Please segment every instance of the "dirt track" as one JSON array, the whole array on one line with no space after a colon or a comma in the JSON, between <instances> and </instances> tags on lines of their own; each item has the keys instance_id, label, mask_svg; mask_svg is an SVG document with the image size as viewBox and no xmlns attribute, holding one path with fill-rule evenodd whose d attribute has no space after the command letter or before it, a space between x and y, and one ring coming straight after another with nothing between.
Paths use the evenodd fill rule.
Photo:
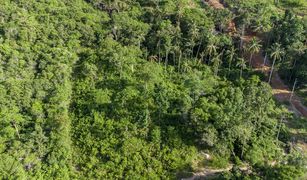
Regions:
<instances>
[{"instance_id":1,"label":"dirt track","mask_svg":"<svg viewBox=\"0 0 307 180\"><path fill-rule=\"evenodd\" d=\"M302 102L298 96L294 94L290 103L291 91L288 86L284 84L277 72L274 72L272 78L271 84L270 84L272 88L274 96L279 102L289 102L291 105L290 109L302 116L307 117L307 109L302 103ZM254 55L252 59L252 68L255 70L263 72L267 77L269 76L271 69L271 64L270 66L268 59L265 64L264 61L263 51L260 51L260 52ZM253 37L260 39L257 35L253 33L250 33L243 37L244 43L248 43Z\"/></svg>"}]
</instances>

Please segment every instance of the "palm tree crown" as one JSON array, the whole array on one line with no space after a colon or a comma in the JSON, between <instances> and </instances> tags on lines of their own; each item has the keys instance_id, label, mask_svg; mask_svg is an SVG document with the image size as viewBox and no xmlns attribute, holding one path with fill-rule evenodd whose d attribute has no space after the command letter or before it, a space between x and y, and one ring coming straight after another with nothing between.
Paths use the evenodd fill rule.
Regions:
<instances>
[{"instance_id":1,"label":"palm tree crown","mask_svg":"<svg viewBox=\"0 0 307 180\"><path fill-rule=\"evenodd\" d=\"M249 63L250 67L252 63L252 58L254 54L259 52L262 46L260 43L260 41L259 41L254 37L253 37L247 48L250 53L250 58Z\"/></svg>"},{"instance_id":2,"label":"palm tree crown","mask_svg":"<svg viewBox=\"0 0 307 180\"><path fill-rule=\"evenodd\" d=\"M271 52L270 57L274 59L272 60L276 60L281 59L281 57L284 52L285 51L281 48L281 44L277 43L273 44L273 45L271 49Z\"/></svg>"}]
</instances>

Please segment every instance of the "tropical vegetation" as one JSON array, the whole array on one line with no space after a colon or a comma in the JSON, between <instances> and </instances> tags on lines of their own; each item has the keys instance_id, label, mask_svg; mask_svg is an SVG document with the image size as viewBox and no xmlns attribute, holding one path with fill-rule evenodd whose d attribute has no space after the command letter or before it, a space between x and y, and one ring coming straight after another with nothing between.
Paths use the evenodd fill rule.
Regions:
<instances>
[{"instance_id":1,"label":"tropical vegetation","mask_svg":"<svg viewBox=\"0 0 307 180\"><path fill-rule=\"evenodd\" d=\"M223 168L233 164L232 170L221 175L224 179L249 178L265 178L288 179L303 176L306 171L306 156L298 150L290 146L291 132L284 122L292 122L298 117L274 99L270 85L266 81L264 75L254 72L250 65L254 54L263 49L275 66L271 71L278 71L289 84L298 79L298 88L305 88L307 79L306 21L291 11L280 11L276 5L270 1L256 4L254 0L235 1L225 0L226 9L217 10L199 1L186 0L17 0L2 0L0 5L0 179L175 179L180 173L195 171L206 164L212 167ZM240 37L248 31L263 33L267 41L252 40L250 44L242 44ZM238 31L234 34L228 33L227 27L231 19L235 21ZM241 172L239 166L243 164L251 167L252 173ZM250 53L250 59L244 60L244 49ZM203 153L209 153L211 158L204 158Z\"/></svg>"}]
</instances>

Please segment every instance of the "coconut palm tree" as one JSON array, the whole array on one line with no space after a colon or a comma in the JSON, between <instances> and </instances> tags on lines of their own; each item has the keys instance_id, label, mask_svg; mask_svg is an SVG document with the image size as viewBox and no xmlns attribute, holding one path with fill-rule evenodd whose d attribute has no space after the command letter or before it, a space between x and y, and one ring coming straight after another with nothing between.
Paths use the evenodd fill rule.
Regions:
<instances>
[{"instance_id":1,"label":"coconut palm tree","mask_svg":"<svg viewBox=\"0 0 307 180\"><path fill-rule=\"evenodd\" d=\"M198 58L201 48L201 47L203 43L204 37L202 34L202 32L198 32L200 33L199 37L200 35L200 42L199 42L197 50L196 55L195 57Z\"/></svg>"},{"instance_id":2,"label":"coconut palm tree","mask_svg":"<svg viewBox=\"0 0 307 180\"><path fill-rule=\"evenodd\" d=\"M292 46L292 48L294 51L294 52L297 56L298 57L294 57L294 61L291 69L291 74L289 78L289 81L293 80L292 79L292 78L296 64L297 64L297 60L304 54L306 49L307 49L306 45L302 44L304 43L299 42L298 43L294 43Z\"/></svg>"},{"instance_id":3,"label":"coconut palm tree","mask_svg":"<svg viewBox=\"0 0 307 180\"><path fill-rule=\"evenodd\" d=\"M206 50L206 55L210 56L209 57L209 63L211 61L210 58L217 53L217 45L216 47L215 42L210 40L206 47L205 52Z\"/></svg>"},{"instance_id":4,"label":"coconut palm tree","mask_svg":"<svg viewBox=\"0 0 307 180\"><path fill-rule=\"evenodd\" d=\"M259 52L262 46L259 41L256 41L258 40L254 37L253 37L248 46L248 50L250 54L249 64L250 68L252 64L252 59L254 54Z\"/></svg>"},{"instance_id":5,"label":"coconut palm tree","mask_svg":"<svg viewBox=\"0 0 307 180\"><path fill-rule=\"evenodd\" d=\"M200 53L200 58L198 63L201 63L203 60L206 54L206 52L204 51Z\"/></svg>"},{"instance_id":6,"label":"coconut palm tree","mask_svg":"<svg viewBox=\"0 0 307 180\"><path fill-rule=\"evenodd\" d=\"M306 49L307 49L307 48L304 44L300 42L301 43L295 43L293 49L295 49L295 54L296 52L297 56L300 56L304 54ZM297 61L297 58L295 58L295 61L294 61L292 69L294 69Z\"/></svg>"},{"instance_id":7,"label":"coconut palm tree","mask_svg":"<svg viewBox=\"0 0 307 180\"><path fill-rule=\"evenodd\" d=\"M199 30L195 24L196 23L193 23L190 28L188 34L189 32L190 39L189 37L190 41L190 52L191 50L192 54L189 55L193 55L193 51L196 44L196 40L198 39L199 35Z\"/></svg>"},{"instance_id":8,"label":"coconut palm tree","mask_svg":"<svg viewBox=\"0 0 307 180\"><path fill-rule=\"evenodd\" d=\"M242 22L241 26L240 41L240 49L241 51L244 46L244 39L246 28L250 23L251 20L250 13L246 12L246 10L239 9L239 11L243 11L240 13L244 14L242 18L243 19Z\"/></svg>"},{"instance_id":9,"label":"coconut palm tree","mask_svg":"<svg viewBox=\"0 0 307 180\"><path fill-rule=\"evenodd\" d=\"M239 58L238 57L236 66L239 67L240 67L240 78L241 78L243 73L243 69L247 68L246 67L246 63L244 58Z\"/></svg>"},{"instance_id":10,"label":"coconut palm tree","mask_svg":"<svg viewBox=\"0 0 307 180\"><path fill-rule=\"evenodd\" d=\"M223 53L223 52L219 54L220 55L214 56L211 60L212 64L213 62L214 75L217 76L219 68L220 65L222 61L221 62L221 57Z\"/></svg>"},{"instance_id":11,"label":"coconut palm tree","mask_svg":"<svg viewBox=\"0 0 307 180\"><path fill-rule=\"evenodd\" d=\"M274 68L276 60L280 60L282 56L284 53L284 51L282 47L281 49L281 45L282 44L277 43L273 44L273 45L271 49L270 57L273 58L273 63L272 65L270 74L268 83L272 82L271 81Z\"/></svg>"},{"instance_id":12,"label":"coconut palm tree","mask_svg":"<svg viewBox=\"0 0 307 180\"><path fill-rule=\"evenodd\" d=\"M175 66L177 60L178 70L179 71L180 71L181 61L182 56L182 52L180 47L179 45L175 45L172 47L173 51L173 56L174 54L173 58L174 64ZM179 58L176 58L176 54L178 57Z\"/></svg>"},{"instance_id":13,"label":"coconut palm tree","mask_svg":"<svg viewBox=\"0 0 307 180\"><path fill-rule=\"evenodd\" d=\"M228 63L228 72L230 72L230 69L234 58L236 54L236 50L232 45L231 49L230 49L226 51L226 56Z\"/></svg>"},{"instance_id":14,"label":"coconut palm tree","mask_svg":"<svg viewBox=\"0 0 307 180\"><path fill-rule=\"evenodd\" d=\"M158 60L158 56L154 55L152 55L148 57L148 60L151 62L157 62Z\"/></svg>"},{"instance_id":15,"label":"coconut palm tree","mask_svg":"<svg viewBox=\"0 0 307 180\"><path fill-rule=\"evenodd\" d=\"M182 71L185 73L190 72L192 69L190 65L186 59L182 64Z\"/></svg>"}]
</instances>

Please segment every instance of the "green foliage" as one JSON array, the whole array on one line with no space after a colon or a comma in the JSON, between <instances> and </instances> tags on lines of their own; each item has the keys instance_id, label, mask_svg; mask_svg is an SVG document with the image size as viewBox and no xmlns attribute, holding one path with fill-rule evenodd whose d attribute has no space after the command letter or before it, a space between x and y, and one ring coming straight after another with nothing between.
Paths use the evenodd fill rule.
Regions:
<instances>
[{"instance_id":1,"label":"green foliage","mask_svg":"<svg viewBox=\"0 0 307 180\"><path fill-rule=\"evenodd\" d=\"M302 19L298 17L290 11L286 11L284 17L277 21L272 33L275 35L272 38L272 43L277 42L279 43L280 48L284 49L284 53L279 57L283 59L279 64L279 70L282 77L284 79L288 82L291 87L296 79L297 81L297 87L303 89L306 83L307 75L306 67L307 65L305 60L307 56L307 48L305 42L307 38L307 34L306 30L307 24L304 23Z\"/></svg>"},{"instance_id":2,"label":"green foliage","mask_svg":"<svg viewBox=\"0 0 307 180\"><path fill-rule=\"evenodd\" d=\"M202 151L208 151L213 154L212 165L218 167L225 167L233 159L238 162L246 162L264 166L261 162L275 159L281 152L280 141L276 138L281 125L279 119L286 113L274 102L269 86L261 82L258 76L250 76L244 61L238 53L235 41L228 35L223 33L233 15L231 11L225 10L216 12L212 8L202 7L193 1L185 0L167 0L163 1L149 0L74 0L59 0L45 1L25 0L13 1L5 0L0 2L0 173L1 178L10 179L173 179L179 171L190 170ZM281 45L296 42L287 34L278 33L286 40ZM280 172L292 174L293 168L281 167ZM258 52L260 45L255 41L256 47L250 47L251 52ZM299 39L303 32L292 32ZM252 9L255 15L260 14L260 10ZM267 18L260 25L268 26ZM302 26L297 24L297 30L302 30ZM251 23L258 20L252 17ZM265 3L259 5L264 8Z\"/></svg>"}]
</instances>

